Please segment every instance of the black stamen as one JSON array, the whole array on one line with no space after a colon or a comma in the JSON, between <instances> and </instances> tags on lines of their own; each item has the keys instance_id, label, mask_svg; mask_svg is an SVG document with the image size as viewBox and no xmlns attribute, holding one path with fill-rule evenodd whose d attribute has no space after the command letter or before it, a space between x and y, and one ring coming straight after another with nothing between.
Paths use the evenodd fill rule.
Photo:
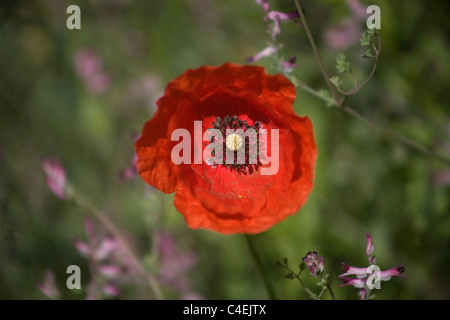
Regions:
<instances>
[{"instance_id":1,"label":"black stamen","mask_svg":"<svg viewBox=\"0 0 450 320\"><path fill-rule=\"evenodd\" d=\"M223 144L223 162L222 166L228 169L234 170L241 174L251 174L257 171L258 167L262 165L260 161L258 156L256 164L250 164L250 145L249 138L243 136L243 144L245 155L245 164L236 164L238 163L228 164L226 162L226 153L227 148L226 143L226 139L227 129L235 129L233 130L241 129L245 132L251 129L255 130L256 134L257 141L256 146L257 156L259 153L259 133L258 131L261 127L261 121L255 121L253 126L249 125L247 120L242 120L235 115L233 117L226 115L222 121L221 116L217 116L215 122L212 122L212 127L221 131L223 137L225 137ZM233 159L237 159L238 150L234 150ZM216 139L213 135L210 139L210 144ZM215 157L215 149L211 153L212 156Z\"/></svg>"}]
</instances>

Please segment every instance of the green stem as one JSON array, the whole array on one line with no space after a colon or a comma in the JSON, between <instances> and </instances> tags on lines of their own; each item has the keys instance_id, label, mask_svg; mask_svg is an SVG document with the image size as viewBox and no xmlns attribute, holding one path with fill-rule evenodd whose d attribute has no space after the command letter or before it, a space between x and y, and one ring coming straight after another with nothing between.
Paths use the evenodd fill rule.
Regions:
<instances>
[{"instance_id":1,"label":"green stem","mask_svg":"<svg viewBox=\"0 0 450 320\"><path fill-rule=\"evenodd\" d=\"M298 275L294 273L294 274L305 291L309 294L311 299L318 300L319 300L320 296L319 297L307 287L301 279L300 277L301 271Z\"/></svg>"},{"instance_id":2,"label":"green stem","mask_svg":"<svg viewBox=\"0 0 450 320\"><path fill-rule=\"evenodd\" d=\"M335 300L335 296L333 291L330 285L328 283L326 286L330 294L332 300Z\"/></svg>"},{"instance_id":3,"label":"green stem","mask_svg":"<svg viewBox=\"0 0 450 320\"><path fill-rule=\"evenodd\" d=\"M276 294L275 293L270 283L267 275L264 269L261 261L250 235L246 234L245 236L248 247L252 258L262 278L268 294L270 299L273 300L277 300Z\"/></svg>"},{"instance_id":4,"label":"green stem","mask_svg":"<svg viewBox=\"0 0 450 320\"><path fill-rule=\"evenodd\" d=\"M365 117L349 106L343 105L341 108L348 113L357 118L365 122L376 129L385 133L396 139L401 142L405 145L410 147L427 155L435 158L439 160L447 165L450 165L450 160L445 158L442 156L431 150L408 138L407 137L396 132L375 121Z\"/></svg>"},{"instance_id":5,"label":"green stem","mask_svg":"<svg viewBox=\"0 0 450 320\"><path fill-rule=\"evenodd\" d=\"M383 125L362 115L354 109L346 105L342 104L339 108L358 119L368 124L372 127L394 138L405 145L413 149L436 159L440 161L445 164L450 166L450 160L444 157L430 149L427 148L399 133L390 129ZM327 103L330 103L330 98L311 88L306 83L299 81L299 87L311 94L319 98Z\"/></svg>"},{"instance_id":6,"label":"green stem","mask_svg":"<svg viewBox=\"0 0 450 320\"><path fill-rule=\"evenodd\" d=\"M305 285L300 276L301 276L302 270L300 270L300 272L298 274L294 272L286 265L283 267L290 272L299 282L303 288L309 295L311 299L316 300L320 300L320 297L323 292L323 289L322 291L319 296L318 296Z\"/></svg>"},{"instance_id":7,"label":"green stem","mask_svg":"<svg viewBox=\"0 0 450 320\"><path fill-rule=\"evenodd\" d=\"M320 300L321 297L327 288L328 287L323 286L318 296L318 300Z\"/></svg>"},{"instance_id":8,"label":"green stem","mask_svg":"<svg viewBox=\"0 0 450 320\"><path fill-rule=\"evenodd\" d=\"M330 81L330 78L326 70L318 50L317 46L311 33L299 1L295 0L295 3L302 23L307 35L313 50L318 63L320 68L328 87L331 94L331 95L336 102L336 104L339 100L339 98L336 92L334 87Z\"/></svg>"}]
</instances>

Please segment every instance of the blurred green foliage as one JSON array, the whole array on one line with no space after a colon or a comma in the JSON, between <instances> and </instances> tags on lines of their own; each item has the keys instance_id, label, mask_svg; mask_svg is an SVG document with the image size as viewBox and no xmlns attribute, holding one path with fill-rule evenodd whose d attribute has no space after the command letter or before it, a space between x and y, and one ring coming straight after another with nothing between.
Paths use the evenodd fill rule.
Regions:
<instances>
[{"instance_id":1,"label":"blurred green foliage","mask_svg":"<svg viewBox=\"0 0 450 320\"><path fill-rule=\"evenodd\" d=\"M0 299L45 299L37 286L47 269L53 270L64 298L77 299L85 297L65 288L67 265L81 265L83 286L89 281L88 262L74 249L73 239L85 239L83 217L89 213L56 197L47 188L40 161L49 156L58 157L66 169L70 183L112 218L134 241L139 255L150 260L155 230L163 230L174 235L181 250L196 250L198 262L188 275L193 290L207 299L266 299L267 295L242 235L226 236L203 230L189 230L171 202L173 198L149 187L140 179L122 180L118 174L132 161L134 139L154 110L154 102L163 91L164 85L187 69L207 64L217 65L227 61L241 63L265 47L268 40L263 10L252 0L152 0L4 1L0 4L0 219ZM372 232L378 264L382 270L404 264L409 279L396 278L382 284L382 290L374 292L377 299L450 299L450 185L435 185L433 177L449 168L432 158L410 149L338 109L326 107L322 101L299 89L295 107L298 114L310 116L314 124L319 153L315 186L306 206L298 213L254 239L278 296L283 299L306 299L307 295L297 283L283 278L284 272L275 266L275 260L287 257L294 266L310 250L318 251L332 277L332 286L338 299L356 299L358 291L353 287L338 288L341 262L363 267L367 265L365 232ZM450 45L450 3L443 1L398 1L374 0L361 3L380 5L382 18L381 36L383 48L375 77L362 91L348 99L348 104L363 114L449 157ZM303 7L328 69L333 75L336 56L342 52L326 46L323 34L351 13L343 0L304 0ZM326 88L304 31L293 23L282 24L279 39L285 44L281 52L284 57L297 56L295 76L317 89ZM74 57L80 49L92 49L102 60L102 70L112 78L109 88L99 95L90 91L74 69ZM343 51L361 79L371 71L370 61L359 58L364 51L358 43ZM77 3L82 11L82 30L66 29L66 6ZM291 11L295 9L293 1L269 0L272 10ZM127 288L125 298L148 298L144 291ZM134 90L133 84L144 79L153 81L144 92ZM259 61L271 72L273 63L268 59ZM176 293L167 290L168 297L177 298Z\"/></svg>"}]
</instances>

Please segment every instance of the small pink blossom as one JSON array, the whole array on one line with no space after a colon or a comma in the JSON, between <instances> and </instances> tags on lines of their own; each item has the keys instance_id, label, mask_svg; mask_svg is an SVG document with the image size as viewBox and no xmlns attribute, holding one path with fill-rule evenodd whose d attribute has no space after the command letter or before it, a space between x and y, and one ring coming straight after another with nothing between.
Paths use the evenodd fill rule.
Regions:
<instances>
[{"instance_id":1,"label":"small pink blossom","mask_svg":"<svg viewBox=\"0 0 450 320\"><path fill-rule=\"evenodd\" d=\"M299 18L299 15L297 11L287 12L283 12L272 10L267 13L266 18L267 19L274 21L290 21L294 20L294 21Z\"/></svg>"},{"instance_id":2,"label":"small pink blossom","mask_svg":"<svg viewBox=\"0 0 450 320\"><path fill-rule=\"evenodd\" d=\"M388 281L392 278L390 277L396 276L400 277L407 278L407 276L402 274L405 270L404 266L401 265L401 266L383 271L380 271L380 280L383 281Z\"/></svg>"},{"instance_id":3,"label":"small pink blossom","mask_svg":"<svg viewBox=\"0 0 450 320\"><path fill-rule=\"evenodd\" d=\"M349 275L354 275L358 278L365 278L367 275L367 268L361 268L349 266L348 264L344 263L342 263L342 269L346 272L343 274L339 275L339 277L345 277Z\"/></svg>"},{"instance_id":4,"label":"small pink blossom","mask_svg":"<svg viewBox=\"0 0 450 320\"><path fill-rule=\"evenodd\" d=\"M203 300L203 297L195 293L190 292L182 296L182 300Z\"/></svg>"},{"instance_id":5,"label":"small pink blossom","mask_svg":"<svg viewBox=\"0 0 450 320\"><path fill-rule=\"evenodd\" d=\"M121 179L126 180L132 179L133 178L137 176L137 171L136 167L137 163L137 155L135 154L129 166L120 172L120 175Z\"/></svg>"},{"instance_id":6,"label":"small pink blossom","mask_svg":"<svg viewBox=\"0 0 450 320\"><path fill-rule=\"evenodd\" d=\"M47 270L45 274L44 280L43 283L38 283L38 287L41 291L44 294L51 299L58 299L59 297L59 291L56 286L55 276L53 272L49 270Z\"/></svg>"},{"instance_id":7,"label":"small pink blossom","mask_svg":"<svg viewBox=\"0 0 450 320\"><path fill-rule=\"evenodd\" d=\"M450 185L450 170L441 170L433 175L433 184L437 187L443 186Z\"/></svg>"},{"instance_id":8,"label":"small pink blossom","mask_svg":"<svg viewBox=\"0 0 450 320\"><path fill-rule=\"evenodd\" d=\"M359 41L361 37L361 30L359 26L359 21L352 17L350 17L340 22L336 25L326 31L324 35L324 41L327 46L335 50L341 51L346 49Z\"/></svg>"},{"instance_id":9,"label":"small pink blossom","mask_svg":"<svg viewBox=\"0 0 450 320\"><path fill-rule=\"evenodd\" d=\"M116 254L121 250L121 246L120 245L116 239L110 236L106 236L100 243L100 244L95 251L94 255L93 256L96 260L101 261L102 261L111 257Z\"/></svg>"},{"instance_id":10,"label":"small pink blossom","mask_svg":"<svg viewBox=\"0 0 450 320\"><path fill-rule=\"evenodd\" d=\"M366 254L368 257L373 254L374 249L371 234L369 233L366 234L367 241ZM370 260L369 258L369 262L370 264Z\"/></svg>"},{"instance_id":11,"label":"small pink blossom","mask_svg":"<svg viewBox=\"0 0 450 320\"><path fill-rule=\"evenodd\" d=\"M191 291L189 278L187 276L188 272L195 266L197 258L193 251L181 252L176 248L175 240L169 233L160 233L157 238L158 240L158 252L160 260L160 272L158 276L159 280L164 284L169 286L178 291L183 299L193 300L201 299L201 297L195 293Z\"/></svg>"},{"instance_id":12,"label":"small pink blossom","mask_svg":"<svg viewBox=\"0 0 450 320\"><path fill-rule=\"evenodd\" d=\"M75 55L74 59L74 63L76 72L80 79L84 82L86 86L89 91L95 94L100 94L106 91L110 87L111 83L111 76L103 71L102 68L103 63L99 56L91 49L80 49Z\"/></svg>"},{"instance_id":13,"label":"small pink blossom","mask_svg":"<svg viewBox=\"0 0 450 320\"><path fill-rule=\"evenodd\" d=\"M78 240L74 240L73 243L75 247L82 256L87 257L89 256L91 248L90 247L90 246L83 242Z\"/></svg>"},{"instance_id":14,"label":"small pink blossom","mask_svg":"<svg viewBox=\"0 0 450 320\"><path fill-rule=\"evenodd\" d=\"M322 257L319 258L317 252L312 252L310 250L302 260L306 266L312 276L317 277L323 271L324 267L324 258Z\"/></svg>"},{"instance_id":15,"label":"small pink blossom","mask_svg":"<svg viewBox=\"0 0 450 320\"><path fill-rule=\"evenodd\" d=\"M366 298L368 290L367 289L367 282L372 274L372 270L371 266L375 265L375 256L370 256L373 254L374 248L371 233L366 233L367 242L366 253L370 266L366 268L362 268L350 266L346 263L342 263L343 274L339 275L339 277L343 282L340 287L351 285L360 290L361 299ZM374 271L379 273L377 277L381 281L388 281L394 276L406 278L408 277L402 274L405 270L404 266L401 266L383 271ZM357 277L355 278L348 278L352 275Z\"/></svg>"},{"instance_id":16,"label":"small pink blossom","mask_svg":"<svg viewBox=\"0 0 450 320\"><path fill-rule=\"evenodd\" d=\"M122 298L122 295L120 291L115 284L109 283L103 284L105 285L98 284L94 281L90 280L92 281L88 284L87 293L85 300L96 300L100 298L102 299L106 297L109 297Z\"/></svg>"},{"instance_id":17,"label":"small pink blossom","mask_svg":"<svg viewBox=\"0 0 450 320\"><path fill-rule=\"evenodd\" d=\"M135 274L137 271L124 251L119 241L114 237L107 235L100 239L98 237L91 218L85 218L85 228L89 243L78 240L74 240L74 245L81 255L87 258L89 258L99 272L110 276L124 274Z\"/></svg>"},{"instance_id":18,"label":"small pink blossom","mask_svg":"<svg viewBox=\"0 0 450 320\"><path fill-rule=\"evenodd\" d=\"M61 199L65 199L66 194L65 189L66 191L66 174L64 169L62 165L58 159L54 158L47 158L42 161L42 165L47 177L47 185L55 195Z\"/></svg>"},{"instance_id":19,"label":"small pink blossom","mask_svg":"<svg viewBox=\"0 0 450 320\"><path fill-rule=\"evenodd\" d=\"M367 294L367 290L363 287L364 288L360 288L359 292L361 297L361 300L365 300Z\"/></svg>"},{"instance_id":20,"label":"small pink blossom","mask_svg":"<svg viewBox=\"0 0 450 320\"><path fill-rule=\"evenodd\" d=\"M354 286L356 288L364 288L364 287L366 283L367 279L357 278L342 278L343 284L340 285L340 287L350 285Z\"/></svg>"},{"instance_id":21,"label":"small pink blossom","mask_svg":"<svg viewBox=\"0 0 450 320\"><path fill-rule=\"evenodd\" d=\"M267 13L265 17L265 21L269 20L273 21L274 24L270 32L273 40L281 31L280 26L280 22L294 21L297 25L302 26L300 22L298 21L299 15L297 11L289 12L283 12L272 10Z\"/></svg>"},{"instance_id":22,"label":"small pink blossom","mask_svg":"<svg viewBox=\"0 0 450 320\"><path fill-rule=\"evenodd\" d=\"M116 265L104 264L106 265L101 265L97 267L98 272L103 275L107 277L117 277L125 273L122 267Z\"/></svg>"},{"instance_id":23,"label":"small pink blossom","mask_svg":"<svg viewBox=\"0 0 450 320\"><path fill-rule=\"evenodd\" d=\"M263 10L267 12L268 10L269 12L269 5L267 0L256 0L256 3L260 5L263 9Z\"/></svg>"},{"instance_id":24,"label":"small pink blossom","mask_svg":"<svg viewBox=\"0 0 450 320\"><path fill-rule=\"evenodd\" d=\"M360 1L361 0L346 0L347 5L350 9L351 10L354 17L360 20L363 20L367 18L368 16L367 12L367 7L361 4Z\"/></svg>"},{"instance_id":25,"label":"small pink blossom","mask_svg":"<svg viewBox=\"0 0 450 320\"><path fill-rule=\"evenodd\" d=\"M138 271L135 265L127 254L119 240L109 234L103 235L105 231L95 227L92 219L88 217L85 220L85 229L88 241L75 240L74 245L81 255L88 259L91 272L91 278L87 286L88 286L86 300L92 300L101 298L105 295L115 297L121 297L120 292L116 285L124 282L130 275L137 275Z\"/></svg>"},{"instance_id":26,"label":"small pink blossom","mask_svg":"<svg viewBox=\"0 0 450 320\"><path fill-rule=\"evenodd\" d=\"M344 50L356 43L360 40L362 31L360 25L368 16L366 12L366 6L362 5L359 0L346 0L347 5L351 12L351 14L336 25L327 30L322 38L327 46L335 50L340 51Z\"/></svg>"},{"instance_id":27,"label":"small pink blossom","mask_svg":"<svg viewBox=\"0 0 450 320\"><path fill-rule=\"evenodd\" d=\"M275 53L276 53L276 49L274 47L270 46L268 47L267 47L255 55L247 59L247 62L254 62L259 60L264 57L268 57Z\"/></svg>"},{"instance_id":28,"label":"small pink blossom","mask_svg":"<svg viewBox=\"0 0 450 320\"><path fill-rule=\"evenodd\" d=\"M107 295L107 296L116 297L120 297L121 295L121 293L117 287L113 285L109 284L105 285L102 288L103 293Z\"/></svg>"},{"instance_id":29,"label":"small pink blossom","mask_svg":"<svg viewBox=\"0 0 450 320\"><path fill-rule=\"evenodd\" d=\"M193 252L179 253L175 246L175 241L173 237L166 233L161 233L158 238L158 248L161 264L161 269L159 277L162 282L172 286L182 291L187 285L184 274L192 268L195 264L196 258Z\"/></svg>"},{"instance_id":30,"label":"small pink blossom","mask_svg":"<svg viewBox=\"0 0 450 320\"><path fill-rule=\"evenodd\" d=\"M291 56L288 60L289 61L283 61L282 63L282 67L284 71L284 72L288 73L292 72L295 67L299 65L295 63L297 59L296 58L295 56Z\"/></svg>"}]
</instances>

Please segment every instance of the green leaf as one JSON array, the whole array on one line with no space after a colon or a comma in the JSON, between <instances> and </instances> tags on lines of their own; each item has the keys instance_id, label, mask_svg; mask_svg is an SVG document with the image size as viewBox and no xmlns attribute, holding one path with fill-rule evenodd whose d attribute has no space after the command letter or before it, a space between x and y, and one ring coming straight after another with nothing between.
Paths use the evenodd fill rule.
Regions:
<instances>
[{"instance_id":1,"label":"green leaf","mask_svg":"<svg viewBox=\"0 0 450 320\"><path fill-rule=\"evenodd\" d=\"M335 85L337 87L341 87L339 86L343 83L342 82L339 77L340 76L334 76L330 78L331 83Z\"/></svg>"},{"instance_id":2,"label":"green leaf","mask_svg":"<svg viewBox=\"0 0 450 320\"><path fill-rule=\"evenodd\" d=\"M361 46L366 46L370 45L371 41L371 38L366 31L362 33L362 38L360 40Z\"/></svg>"},{"instance_id":3,"label":"green leaf","mask_svg":"<svg viewBox=\"0 0 450 320\"><path fill-rule=\"evenodd\" d=\"M284 268L285 267L282 262L278 261L280 260L275 260L277 261L275 262L278 267L283 267Z\"/></svg>"},{"instance_id":4,"label":"green leaf","mask_svg":"<svg viewBox=\"0 0 450 320\"><path fill-rule=\"evenodd\" d=\"M339 54L336 59L336 68L339 73L342 73L349 70L350 66L350 64L347 60L346 62L346 56L343 54Z\"/></svg>"},{"instance_id":5,"label":"green leaf","mask_svg":"<svg viewBox=\"0 0 450 320\"><path fill-rule=\"evenodd\" d=\"M322 270L322 274L319 275L320 279L320 280L317 285L321 284L321 286L327 286L325 285L329 284L329 280L330 276L329 273L324 273Z\"/></svg>"},{"instance_id":6,"label":"green leaf","mask_svg":"<svg viewBox=\"0 0 450 320\"><path fill-rule=\"evenodd\" d=\"M292 280L296 277L291 273L289 273L285 275L285 278Z\"/></svg>"},{"instance_id":7,"label":"green leaf","mask_svg":"<svg viewBox=\"0 0 450 320\"><path fill-rule=\"evenodd\" d=\"M374 58L374 54L372 49L368 49L368 51L367 49L363 55L360 56L363 58Z\"/></svg>"},{"instance_id":8,"label":"green leaf","mask_svg":"<svg viewBox=\"0 0 450 320\"><path fill-rule=\"evenodd\" d=\"M372 37L375 35L376 31L376 29L369 29L366 31L369 36Z\"/></svg>"},{"instance_id":9,"label":"green leaf","mask_svg":"<svg viewBox=\"0 0 450 320\"><path fill-rule=\"evenodd\" d=\"M287 267L288 263L288 259L286 256L283 260L284 263Z\"/></svg>"},{"instance_id":10,"label":"green leaf","mask_svg":"<svg viewBox=\"0 0 450 320\"><path fill-rule=\"evenodd\" d=\"M301 262L299 266L300 272L304 271L306 268L306 266L304 262ZM326 91L327 93L329 92L327 91Z\"/></svg>"}]
</instances>

